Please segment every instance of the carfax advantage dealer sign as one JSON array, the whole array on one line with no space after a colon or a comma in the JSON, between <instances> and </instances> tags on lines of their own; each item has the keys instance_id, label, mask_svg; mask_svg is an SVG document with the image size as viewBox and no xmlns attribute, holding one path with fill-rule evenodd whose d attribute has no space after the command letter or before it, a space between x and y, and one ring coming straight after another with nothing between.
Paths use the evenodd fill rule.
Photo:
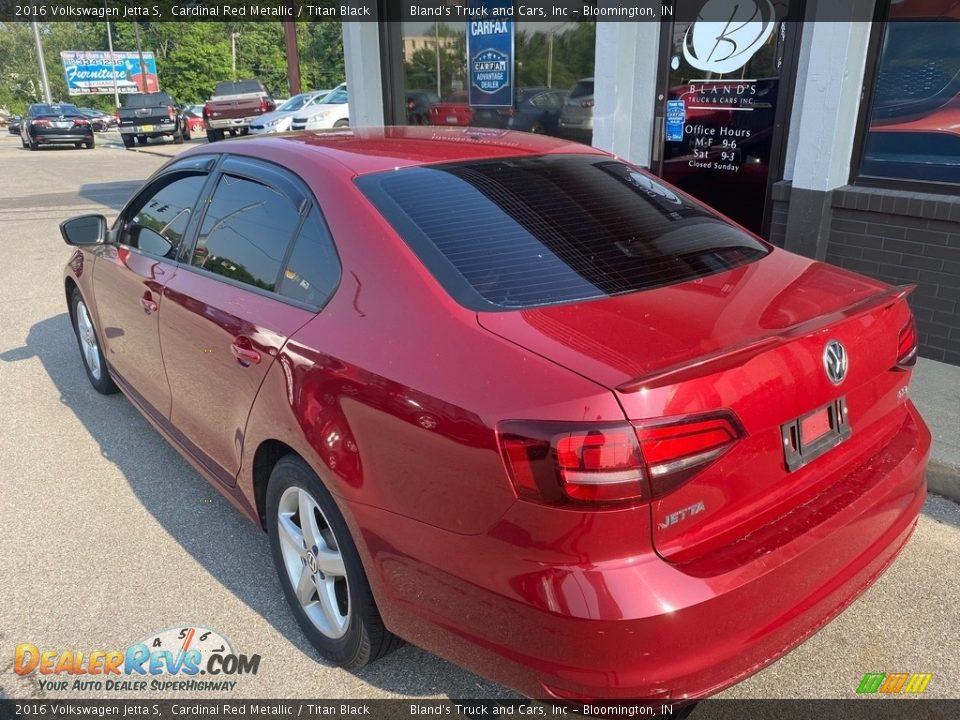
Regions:
<instances>
[{"instance_id":1,"label":"carfax advantage dealer sign","mask_svg":"<svg viewBox=\"0 0 960 720\"><path fill-rule=\"evenodd\" d=\"M514 33L512 0L474 0L470 4L471 19L467 21L467 53L469 65L469 104L474 107L513 107Z\"/></svg>"}]
</instances>

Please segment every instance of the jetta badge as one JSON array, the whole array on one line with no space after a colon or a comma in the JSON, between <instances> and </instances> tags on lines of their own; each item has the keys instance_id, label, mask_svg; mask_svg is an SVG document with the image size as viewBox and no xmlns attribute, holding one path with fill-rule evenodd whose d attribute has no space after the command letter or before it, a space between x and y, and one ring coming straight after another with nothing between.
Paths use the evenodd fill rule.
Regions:
<instances>
[{"instance_id":1,"label":"jetta badge","mask_svg":"<svg viewBox=\"0 0 960 720\"><path fill-rule=\"evenodd\" d=\"M841 384L846 376L848 368L848 359L845 347L838 340L831 340L826 345L823 356L823 361L826 373L831 382L835 385Z\"/></svg>"}]
</instances>

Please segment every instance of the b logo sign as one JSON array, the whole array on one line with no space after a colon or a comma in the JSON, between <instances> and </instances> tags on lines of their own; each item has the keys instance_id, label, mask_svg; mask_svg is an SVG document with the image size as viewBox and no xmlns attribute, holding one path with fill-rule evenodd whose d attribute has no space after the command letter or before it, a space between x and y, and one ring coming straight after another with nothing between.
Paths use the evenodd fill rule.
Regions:
<instances>
[{"instance_id":1,"label":"b logo sign","mask_svg":"<svg viewBox=\"0 0 960 720\"><path fill-rule=\"evenodd\" d=\"M770 0L707 0L695 21L689 27L684 38L683 53L686 60L692 67L704 71L722 74L737 70L744 66L766 42L774 31L776 23L775 12Z\"/></svg>"}]
</instances>

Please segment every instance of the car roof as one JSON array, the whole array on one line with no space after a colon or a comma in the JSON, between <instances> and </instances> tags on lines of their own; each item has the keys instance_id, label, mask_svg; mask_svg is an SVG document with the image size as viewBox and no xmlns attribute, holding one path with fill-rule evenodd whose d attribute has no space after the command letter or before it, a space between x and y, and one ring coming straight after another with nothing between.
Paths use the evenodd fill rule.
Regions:
<instances>
[{"instance_id":1,"label":"car roof","mask_svg":"<svg viewBox=\"0 0 960 720\"><path fill-rule=\"evenodd\" d=\"M220 144L200 146L178 157L213 152L227 152L256 157L284 164L284 157L295 156L331 166L335 164L355 176L422 165L547 154L593 154L607 156L601 151L584 144L545 136L509 131L470 127L396 126L392 127L289 133L271 136L251 136Z\"/></svg>"}]
</instances>

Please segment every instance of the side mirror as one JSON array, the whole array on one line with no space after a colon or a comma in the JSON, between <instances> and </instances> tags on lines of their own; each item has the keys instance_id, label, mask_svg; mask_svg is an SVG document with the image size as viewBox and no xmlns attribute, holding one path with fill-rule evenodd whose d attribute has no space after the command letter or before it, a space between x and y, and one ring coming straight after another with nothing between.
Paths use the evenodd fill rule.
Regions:
<instances>
[{"instance_id":1,"label":"side mirror","mask_svg":"<svg viewBox=\"0 0 960 720\"><path fill-rule=\"evenodd\" d=\"M107 221L103 215L95 214L91 214L73 217L60 224L60 230L66 244L74 246L83 246L101 244L105 242L107 235Z\"/></svg>"}]
</instances>

